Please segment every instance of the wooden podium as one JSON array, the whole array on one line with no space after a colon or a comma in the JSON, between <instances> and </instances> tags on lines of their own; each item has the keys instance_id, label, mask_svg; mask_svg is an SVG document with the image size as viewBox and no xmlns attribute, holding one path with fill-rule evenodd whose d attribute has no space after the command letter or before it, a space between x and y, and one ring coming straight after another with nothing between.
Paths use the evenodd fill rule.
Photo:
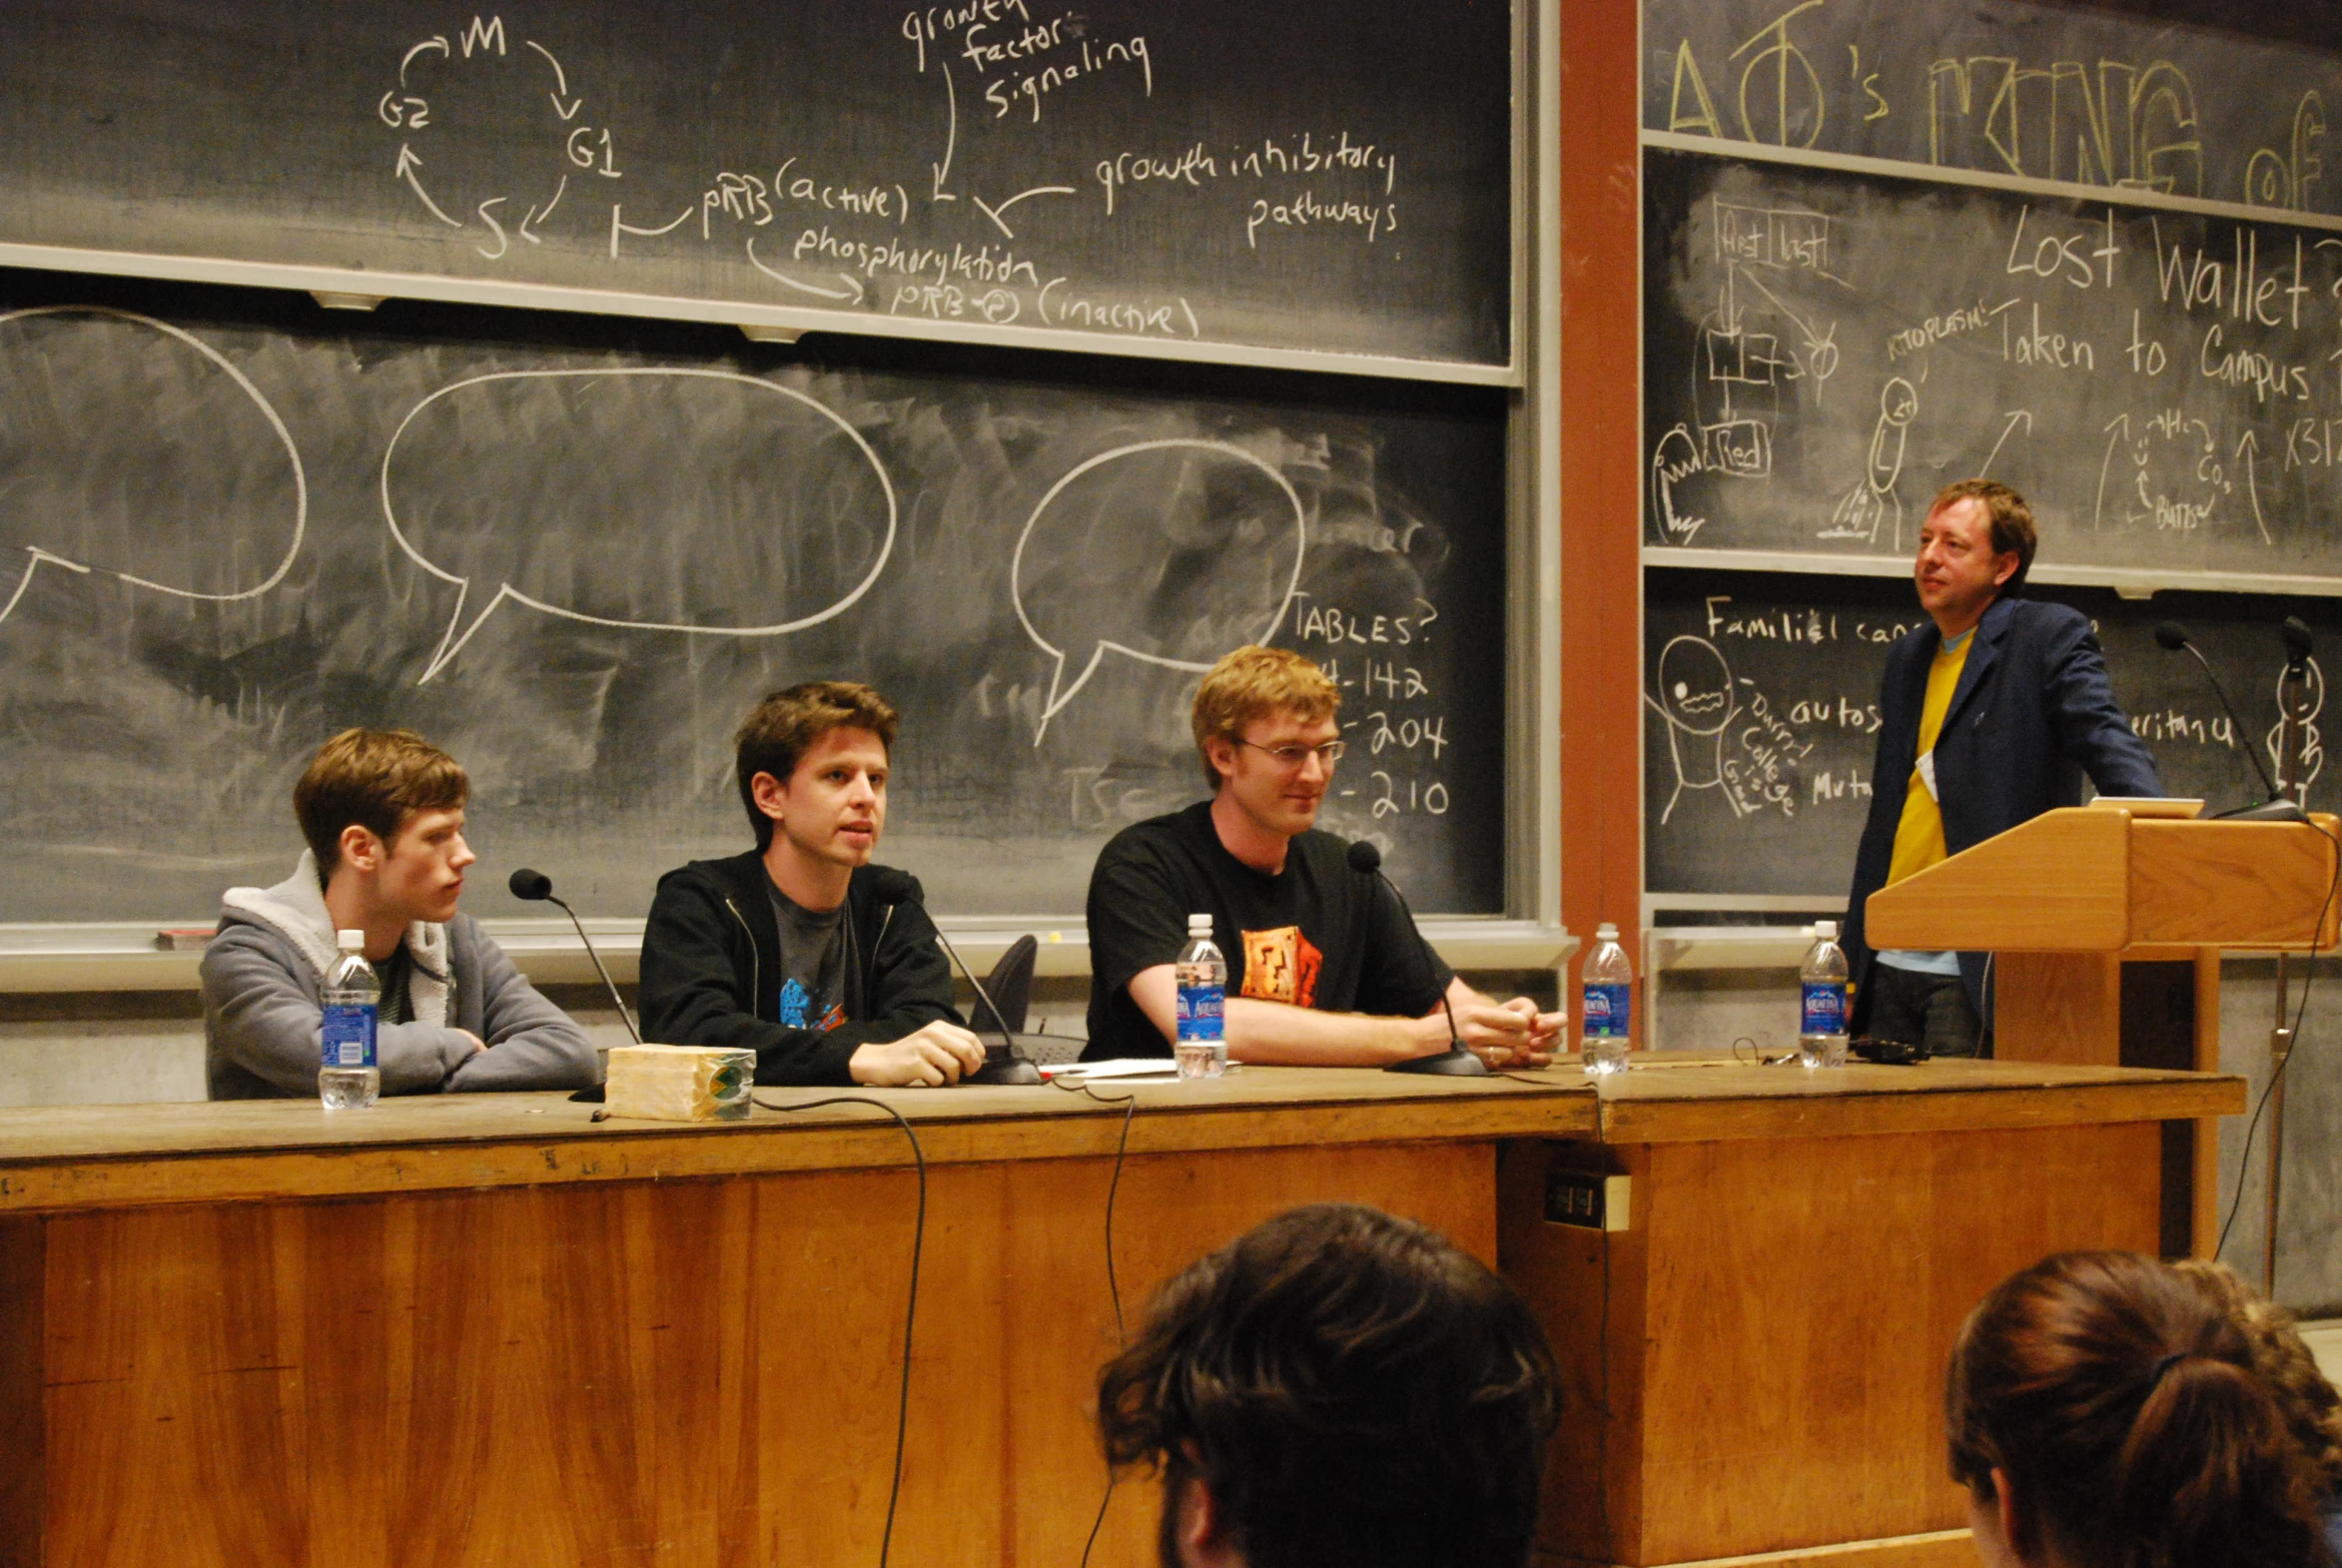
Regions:
<instances>
[{"instance_id":1,"label":"wooden podium","mask_svg":"<svg viewBox=\"0 0 2342 1568\"><path fill-rule=\"evenodd\" d=\"M2334 896L2342 821L2315 813L2309 824L2188 820L2136 816L2111 800L2051 811L1871 896L1865 936L1873 948L1992 953L1994 1053L2002 1060L2213 1071L2219 1068L2219 955L2222 949L2309 951L2334 947L2342 898ZM2208 1249L2216 1184L2216 1123L2166 1126L2163 1250L2174 1255Z\"/></svg>"}]
</instances>

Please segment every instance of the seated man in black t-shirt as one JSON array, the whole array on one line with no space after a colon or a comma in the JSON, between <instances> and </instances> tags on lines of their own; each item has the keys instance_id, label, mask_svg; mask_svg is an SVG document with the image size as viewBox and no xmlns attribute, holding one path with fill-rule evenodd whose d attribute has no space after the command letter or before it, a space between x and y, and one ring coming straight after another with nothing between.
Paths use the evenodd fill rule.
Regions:
<instances>
[{"instance_id":1,"label":"seated man in black t-shirt","mask_svg":"<svg viewBox=\"0 0 2342 1568\"><path fill-rule=\"evenodd\" d=\"M816 680L771 694L749 715L736 736L736 779L758 848L729 858L694 862L662 876L647 921L639 965L643 1035L654 1042L753 1050L757 1085L945 1086L982 1065L983 1047L954 1011L950 973L914 880L870 863L884 829L896 710L877 691L859 683Z\"/></svg>"},{"instance_id":2,"label":"seated man in black t-shirt","mask_svg":"<svg viewBox=\"0 0 2342 1568\"><path fill-rule=\"evenodd\" d=\"M1231 1060L1288 1065L1380 1066L1448 1049L1447 997L1461 1041L1493 1066L1542 1065L1565 1021L1522 998L1500 1004L1468 987L1419 942L1405 909L1379 875L1350 868L1344 840L1313 828L1339 755L1338 689L1312 662L1287 650L1249 646L1226 655L1205 675L1194 701L1191 726L1214 797L1123 830L1104 849L1093 873L1087 908L1093 975L1086 1060L1168 1055L1175 1029L1174 963L1193 913L1208 913L1228 968L1224 1030Z\"/></svg>"}]
</instances>

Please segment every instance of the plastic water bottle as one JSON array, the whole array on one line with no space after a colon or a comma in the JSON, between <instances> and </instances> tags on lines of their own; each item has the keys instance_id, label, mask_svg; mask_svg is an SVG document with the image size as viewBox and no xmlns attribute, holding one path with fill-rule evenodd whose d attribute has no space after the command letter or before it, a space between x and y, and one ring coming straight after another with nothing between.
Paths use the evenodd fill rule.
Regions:
<instances>
[{"instance_id":1,"label":"plastic water bottle","mask_svg":"<svg viewBox=\"0 0 2342 1568\"><path fill-rule=\"evenodd\" d=\"M1602 923L1597 928L1595 949L1583 966L1581 1060L1586 1072L1603 1075L1625 1071L1630 1046L1633 978L1630 961L1619 943L1616 924Z\"/></svg>"},{"instance_id":2,"label":"plastic water bottle","mask_svg":"<svg viewBox=\"0 0 2342 1568\"><path fill-rule=\"evenodd\" d=\"M1837 941L1838 927L1835 921L1821 921L1814 926L1815 940L1801 965L1802 1003L1799 1049L1801 1063L1809 1069L1845 1067L1848 1054L1848 962Z\"/></svg>"},{"instance_id":3,"label":"plastic water bottle","mask_svg":"<svg viewBox=\"0 0 2342 1568\"><path fill-rule=\"evenodd\" d=\"M380 981L364 955L365 932L349 929L336 934L340 956L322 991L323 1016L319 1086L322 1105L329 1111L373 1107L381 1093L377 1050L378 1005L381 993Z\"/></svg>"},{"instance_id":4,"label":"plastic water bottle","mask_svg":"<svg viewBox=\"0 0 2342 1568\"><path fill-rule=\"evenodd\" d=\"M1212 922L1209 914L1190 914L1187 941L1176 957L1174 971L1177 991L1175 1057L1180 1078L1220 1077L1227 1062L1224 1024L1225 959L1212 939Z\"/></svg>"}]
</instances>

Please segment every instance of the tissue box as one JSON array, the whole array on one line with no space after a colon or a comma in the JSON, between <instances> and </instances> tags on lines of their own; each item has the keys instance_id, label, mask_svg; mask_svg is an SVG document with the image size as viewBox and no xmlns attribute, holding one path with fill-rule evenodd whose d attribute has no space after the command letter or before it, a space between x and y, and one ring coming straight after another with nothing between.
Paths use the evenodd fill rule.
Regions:
<instances>
[{"instance_id":1,"label":"tissue box","mask_svg":"<svg viewBox=\"0 0 2342 1568\"><path fill-rule=\"evenodd\" d=\"M683 1122L747 1119L750 1110L755 1058L752 1052L737 1049L646 1045L614 1048L609 1052L604 1103L608 1116Z\"/></svg>"}]
</instances>

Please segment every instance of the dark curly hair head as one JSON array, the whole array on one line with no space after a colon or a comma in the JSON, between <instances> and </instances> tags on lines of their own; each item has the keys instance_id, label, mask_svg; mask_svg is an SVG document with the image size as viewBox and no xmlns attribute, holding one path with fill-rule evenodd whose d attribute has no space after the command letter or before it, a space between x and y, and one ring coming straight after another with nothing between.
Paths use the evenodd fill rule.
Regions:
<instances>
[{"instance_id":1,"label":"dark curly hair head","mask_svg":"<svg viewBox=\"0 0 2342 1568\"><path fill-rule=\"evenodd\" d=\"M1526 1560L1534 1534L1546 1445L1558 1421L1558 1384L1551 1352L1537 1322L1512 1288L1485 1266L1424 1226L1357 1204L1299 1207L1264 1223L1174 1277L1155 1299L1142 1335L1101 1372L1100 1416L1108 1457L1118 1468L1152 1463L1166 1471L1167 1523L1187 1483L1199 1480L1251 1568L1339 1563L1352 1568L1514 1568Z\"/></svg>"}]
</instances>

